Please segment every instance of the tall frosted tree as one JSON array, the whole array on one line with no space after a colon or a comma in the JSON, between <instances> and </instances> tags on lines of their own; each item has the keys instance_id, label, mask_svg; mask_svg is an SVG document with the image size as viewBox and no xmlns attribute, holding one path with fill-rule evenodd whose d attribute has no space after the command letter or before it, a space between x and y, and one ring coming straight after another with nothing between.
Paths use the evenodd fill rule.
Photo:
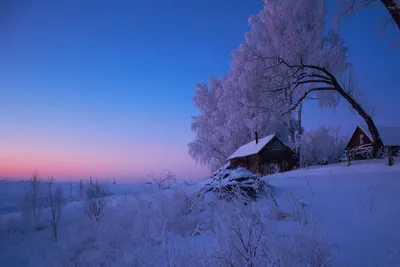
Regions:
<instances>
[{"instance_id":1,"label":"tall frosted tree","mask_svg":"<svg viewBox=\"0 0 400 267\"><path fill-rule=\"evenodd\" d=\"M192 123L191 128L196 134L196 139L189 144L189 153L193 159L203 165L208 165L213 169L214 169L224 164L225 159L229 156L224 145L224 137L218 129L218 128L221 123L223 127L225 123L224 119L225 113L219 107L218 102L221 101L220 97L222 92L221 81L211 77L209 86L203 83L196 85L196 90L193 102L200 111L200 114L192 117Z\"/></svg>"},{"instance_id":2,"label":"tall frosted tree","mask_svg":"<svg viewBox=\"0 0 400 267\"><path fill-rule=\"evenodd\" d=\"M263 63L267 70L265 74L269 83L265 85L265 94L270 95L280 95L282 105L285 109L282 114L289 114L296 110L303 101L310 97L317 98L321 107L336 107L342 98L360 115L368 126L376 147L382 146L382 142L371 115L363 104L361 97L362 92L355 81L351 64L347 61L346 49L338 31L331 30L326 33L325 19L326 15L326 1L320 0L265 0L263 9L256 15L249 19L251 29L246 35L246 45L241 46L247 50L249 60Z\"/></svg>"},{"instance_id":3,"label":"tall frosted tree","mask_svg":"<svg viewBox=\"0 0 400 267\"><path fill-rule=\"evenodd\" d=\"M228 157L240 146L254 139L255 131L257 131L260 137L275 132L279 133L284 138L287 134L284 125L280 122L275 114L266 112L258 113L255 110L239 104L243 97L238 87L238 77L235 72L231 72L220 80L214 78L210 78L209 84L198 84L193 101L201 114L192 117L192 129L196 135L195 139L188 144L191 157L201 164L209 166L213 171L225 164Z\"/></svg>"}]
</instances>

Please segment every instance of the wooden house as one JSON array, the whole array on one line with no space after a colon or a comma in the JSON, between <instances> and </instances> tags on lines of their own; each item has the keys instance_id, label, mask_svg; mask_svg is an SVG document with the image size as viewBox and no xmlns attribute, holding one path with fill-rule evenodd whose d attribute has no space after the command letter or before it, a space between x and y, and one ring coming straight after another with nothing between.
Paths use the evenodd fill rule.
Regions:
<instances>
[{"instance_id":1,"label":"wooden house","mask_svg":"<svg viewBox=\"0 0 400 267\"><path fill-rule=\"evenodd\" d=\"M367 158L371 157L373 140L367 126L357 126L350 139L345 149L351 154L351 158L355 160L367 159ZM399 152L400 148L400 127L377 126L377 128L384 146L390 150L395 154Z\"/></svg>"},{"instance_id":2,"label":"wooden house","mask_svg":"<svg viewBox=\"0 0 400 267\"><path fill-rule=\"evenodd\" d=\"M238 149L228 158L229 162L229 168L232 169L240 167L244 167L254 173L259 173L264 174L268 173L285 171L293 169L296 164L295 154L293 150L274 134L258 139L257 132L255 140L242 146ZM270 171L272 166L275 171Z\"/></svg>"}]
</instances>

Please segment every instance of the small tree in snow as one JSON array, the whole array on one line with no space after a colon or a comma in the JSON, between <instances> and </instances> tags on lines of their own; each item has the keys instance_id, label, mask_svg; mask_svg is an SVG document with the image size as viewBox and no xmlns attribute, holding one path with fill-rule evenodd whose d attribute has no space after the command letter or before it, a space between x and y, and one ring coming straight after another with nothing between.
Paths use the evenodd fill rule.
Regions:
<instances>
[{"instance_id":1,"label":"small tree in snow","mask_svg":"<svg viewBox=\"0 0 400 267\"><path fill-rule=\"evenodd\" d=\"M55 192L53 191L54 179L52 176L47 183L47 196L48 202L50 206L51 216L50 224L52 228L54 240L57 241L58 239L58 226L61 219L61 215L62 209L64 205L63 190L61 186L60 185L56 188Z\"/></svg>"},{"instance_id":2,"label":"small tree in snow","mask_svg":"<svg viewBox=\"0 0 400 267\"><path fill-rule=\"evenodd\" d=\"M36 225L39 222L41 213L42 204L41 197L41 181L39 177L39 173L37 169L35 169L30 180L28 182L29 185L23 197L23 206L25 210L26 208L26 212L30 211L32 215L33 219L33 221Z\"/></svg>"},{"instance_id":3,"label":"small tree in snow","mask_svg":"<svg viewBox=\"0 0 400 267\"><path fill-rule=\"evenodd\" d=\"M69 197L71 201L72 199L72 182L68 182L69 186Z\"/></svg>"},{"instance_id":4,"label":"small tree in snow","mask_svg":"<svg viewBox=\"0 0 400 267\"><path fill-rule=\"evenodd\" d=\"M82 180L83 179L80 179L78 189L78 197L79 199L83 199L85 195L85 186Z\"/></svg>"}]
</instances>

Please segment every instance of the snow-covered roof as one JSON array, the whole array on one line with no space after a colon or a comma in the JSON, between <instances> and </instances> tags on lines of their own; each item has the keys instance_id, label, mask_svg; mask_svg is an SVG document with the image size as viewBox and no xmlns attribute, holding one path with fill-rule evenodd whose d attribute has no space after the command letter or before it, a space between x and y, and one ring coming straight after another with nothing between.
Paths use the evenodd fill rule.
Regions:
<instances>
[{"instance_id":1,"label":"snow-covered roof","mask_svg":"<svg viewBox=\"0 0 400 267\"><path fill-rule=\"evenodd\" d=\"M400 127L384 126L376 125L377 128L383 143L386 146L400 146ZM363 125L359 126L368 136L371 140L372 141L373 140L367 126L366 125Z\"/></svg>"},{"instance_id":2,"label":"snow-covered roof","mask_svg":"<svg viewBox=\"0 0 400 267\"><path fill-rule=\"evenodd\" d=\"M248 156L256 154L264 148L264 147L277 135L273 134L260 139L259 138L259 142L256 144L255 140L244 145L239 148L229 157L228 156L228 160L231 159L235 158Z\"/></svg>"}]
</instances>

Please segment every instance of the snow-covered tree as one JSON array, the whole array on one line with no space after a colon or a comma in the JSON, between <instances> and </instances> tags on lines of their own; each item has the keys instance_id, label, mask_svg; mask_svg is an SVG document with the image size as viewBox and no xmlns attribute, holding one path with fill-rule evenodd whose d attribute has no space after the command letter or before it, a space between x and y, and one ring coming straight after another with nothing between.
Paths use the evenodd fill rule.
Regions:
<instances>
[{"instance_id":1,"label":"snow-covered tree","mask_svg":"<svg viewBox=\"0 0 400 267\"><path fill-rule=\"evenodd\" d=\"M196 134L196 139L189 144L189 153L199 164L208 165L213 169L217 168L224 164L227 157L229 156L224 149L224 137L216 128L218 124L224 126L226 122L224 118L225 113L221 110L218 109L218 103L220 94L216 91L221 91L220 81L214 78L210 78L210 86L204 83L196 85L197 89L194 96L193 101L198 109L200 110L200 114L192 117L192 123L191 128Z\"/></svg>"},{"instance_id":2,"label":"snow-covered tree","mask_svg":"<svg viewBox=\"0 0 400 267\"><path fill-rule=\"evenodd\" d=\"M279 117L271 111L274 110L259 112L240 103L245 97L246 90L241 91L239 87L238 79L240 79L239 74L231 71L228 75L219 80L214 78L210 78L209 85L203 83L198 85L193 100L195 104L200 111L199 115L192 117L192 129L196 134L195 140L189 143L189 153L191 157L201 164L209 166L213 171L225 164L228 157L238 148L242 145L254 139L256 130L260 137L276 132L284 139L288 135L285 125L279 121Z\"/></svg>"},{"instance_id":3,"label":"snow-covered tree","mask_svg":"<svg viewBox=\"0 0 400 267\"><path fill-rule=\"evenodd\" d=\"M306 131L303 135L300 141L300 164L302 167L306 166L324 164L329 164L338 162L340 157L342 156L348 139L340 135L339 128L329 128L324 126L318 129L310 131Z\"/></svg>"},{"instance_id":4,"label":"snow-covered tree","mask_svg":"<svg viewBox=\"0 0 400 267\"><path fill-rule=\"evenodd\" d=\"M235 86L232 88L235 93L233 97L238 103L254 116L262 119L269 118L269 124L275 125L275 128L284 129L280 127L283 123L288 134L283 139L289 139L291 143L296 143L295 139L296 131L292 114L290 113L283 117L281 115L284 110L285 104L293 96L286 94L277 92L273 94L266 94L266 88L270 88L271 79L269 66L262 60L255 60L254 56L256 52L254 48L249 44L244 42L237 50L233 51L232 69L229 75L233 80L232 82ZM297 119L297 123L301 123L301 119Z\"/></svg>"}]
</instances>

